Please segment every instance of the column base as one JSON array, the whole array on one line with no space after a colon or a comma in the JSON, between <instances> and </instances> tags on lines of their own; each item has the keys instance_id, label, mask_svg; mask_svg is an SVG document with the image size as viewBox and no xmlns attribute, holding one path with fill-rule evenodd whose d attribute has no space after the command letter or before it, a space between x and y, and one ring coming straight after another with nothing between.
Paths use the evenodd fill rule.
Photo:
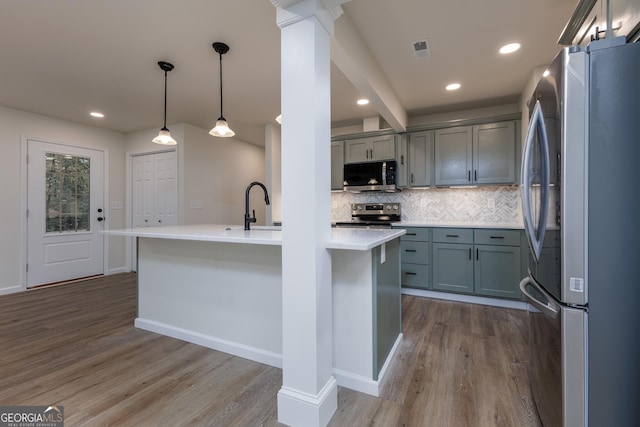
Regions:
<instances>
[{"instance_id":1,"label":"column base","mask_svg":"<svg viewBox=\"0 0 640 427\"><path fill-rule=\"evenodd\" d=\"M337 382L332 376L317 395L313 395L284 386L279 390L277 399L278 409L278 422L294 427L302 426L307 427L325 427L328 423L337 408Z\"/></svg>"}]
</instances>

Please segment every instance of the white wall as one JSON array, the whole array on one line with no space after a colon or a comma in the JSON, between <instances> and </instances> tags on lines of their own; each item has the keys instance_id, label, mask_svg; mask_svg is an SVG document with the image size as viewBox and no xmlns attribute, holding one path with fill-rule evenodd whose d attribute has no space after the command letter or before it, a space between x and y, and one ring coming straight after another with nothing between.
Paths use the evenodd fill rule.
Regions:
<instances>
[{"instance_id":1,"label":"white wall","mask_svg":"<svg viewBox=\"0 0 640 427\"><path fill-rule=\"evenodd\" d=\"M184 123L168 125L172 135L177 142L178 158L179 214L178 223L185 224L217 223L222 224L243 224L246 187L253 181L265 182L265 153L264 148L232 138L218 138L210 136L207 130ZM131 133L126 136L126 150L127 154L162 151L168 148L152 143L151 139L157 135L157 128ZM255 188L251 191L250 208L256 210L259 225L265 224L265 205L263 193L260 188ZM201 206L203 208L192 208L192 201Z\"/></svg>"},{"instance_id":2,"label":"white wall","mask_svg":"<svg viewBox=\"0 0 640 427\"><path fill-rule=\"evenodd\" d=\"M265 127L265 184L269 191L271 205L267 208L266 221L267 224L271 224L275 221L282 221L282 194L281 190L282 184L281 175L282 175L281 152L281 132L280 127L268 123Z\"/></svg>"},{"instance_id":3,"label":"white wall","mask_svg":"<svg viewBox=\"0 0 640 427\"><path fill-rule=\"evenodd\" d=\"M99 128L77 124L0 106L0 146L3 154L0 158L0 173L3 183L0 187L0 262L0 294L20 290L22 274L24 267L21 262L21 254L25 249L26 242L21 241L21 225L25 215L21 208L20 180L22 172L26 166L20 159L21 138L26 137L75 145L84 147L97 148L108 150L108 169L109 183L107 218L109 228L122 228L124 224L124 210L109 208L114 201L124 202L124 134ZM109 264L105 273L118 271L125 266L125 240L120 237L109 237Z\"/></svg>"}]
</instances>

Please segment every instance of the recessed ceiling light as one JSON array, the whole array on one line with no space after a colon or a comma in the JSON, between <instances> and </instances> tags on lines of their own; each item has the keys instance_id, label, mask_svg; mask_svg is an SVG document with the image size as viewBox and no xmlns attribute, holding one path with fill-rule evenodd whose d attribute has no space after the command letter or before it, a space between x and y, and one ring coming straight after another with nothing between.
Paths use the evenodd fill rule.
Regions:
<instances>
[{"instance_id":1,"label":"recessed ceiling light","mask_svg":"<svg viewBox=\"0 0 640 427\"><path fill-rule=\"evenodd\" d=\"M104 114L99 112L90 112L90 114L92 117L99 118L104 118Z\"/></svg>"},{"instance_id":2,"label":"recessed ceiling light","mask_svg":"<svg viewBox=\"0 0 640 427\"><path fill-rule=\"evenodd\" d=\"M446 86L446 90L451 91L453 91L459 89L461 86L461 84L457 83L452 83Z\"/></svg>"},{"instance_id":3,"label":"recessed ceiling light","mask_svg":"<svg viewBox=\"0 0 640 427\"><path fill-rule=\"evenodd\" d=\"M364 98L362 99L357 100L357 104L360 105L365 105L369 104L369 100Z\"/></svg>"},{"instance_id":4,"label":"recessed ceiling light","mask_svg":"<svg viewBox=\"0 0 640 427\"><path fill-rule=\"evenodd\" d=\"M499 52L502 54L507 54L512 53L518 50L521 46L519 43L510 43L500 48Z\"/></svg>"},{"instance_id":5,"label":"recessed ceiling light","mask_svg":"<svg viewBox=\"0 0 640 427\"><path fill-rule=\"evenodd\" d=\"M547 68L543 73L543 77L548 77L550 74L550 72Z\"/></svg>"}]
</instances>

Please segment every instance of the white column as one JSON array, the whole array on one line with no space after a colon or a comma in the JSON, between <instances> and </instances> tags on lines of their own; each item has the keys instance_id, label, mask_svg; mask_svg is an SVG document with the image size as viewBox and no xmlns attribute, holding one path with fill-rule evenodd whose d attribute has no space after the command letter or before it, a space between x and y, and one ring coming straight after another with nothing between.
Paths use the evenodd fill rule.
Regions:
<instances>
[{"instance_id":1,"label":"white column","mask_svg":"<svg viewBox=\"0 0 640 427\"><path fill-rule=\"evenodd\" d=\"M337 408L337 385L332 372L331 253L324 247L330 236L330 41L333 31L333 22L342 12L340 5L347 0L272 1L277 8L277 22L281 30L282 188L282 209L283 231L282 253L283 283L283 385L278 394L278 421L291 426L325 426Z\"/></svg>"},{"instance_id":2,"label":"white column","mask_svg":"<svg viewBox=\"0 0 640 427\"><path fill-rule=\"evenodd\" d=\"M268 190L270 201L270 205L266 206L265 217L265 224L270 225L275 221L281 221L281 195L282 191L281 178L281 142L280 127L273 124L267 124L265 127L265 184Z\"/></svg>"}]
</instances>

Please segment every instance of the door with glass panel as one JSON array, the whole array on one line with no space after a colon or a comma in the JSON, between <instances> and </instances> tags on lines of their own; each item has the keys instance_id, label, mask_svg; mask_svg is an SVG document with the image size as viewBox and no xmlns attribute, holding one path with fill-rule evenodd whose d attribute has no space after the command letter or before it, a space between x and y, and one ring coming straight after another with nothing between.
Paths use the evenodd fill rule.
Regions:
<instances>
[{"instance_id":1,"label":"door with glass panel","mask_svg":"<svg viewBox=\"0 0 640 427\"><path fill-rule=\"evenodd\" d=\"M27 287L104 274L104 238L100 231L105 230L104 183L104 151L88 149L32 140L28 140L27 193Z\"/></svg>"}]
</instances>

